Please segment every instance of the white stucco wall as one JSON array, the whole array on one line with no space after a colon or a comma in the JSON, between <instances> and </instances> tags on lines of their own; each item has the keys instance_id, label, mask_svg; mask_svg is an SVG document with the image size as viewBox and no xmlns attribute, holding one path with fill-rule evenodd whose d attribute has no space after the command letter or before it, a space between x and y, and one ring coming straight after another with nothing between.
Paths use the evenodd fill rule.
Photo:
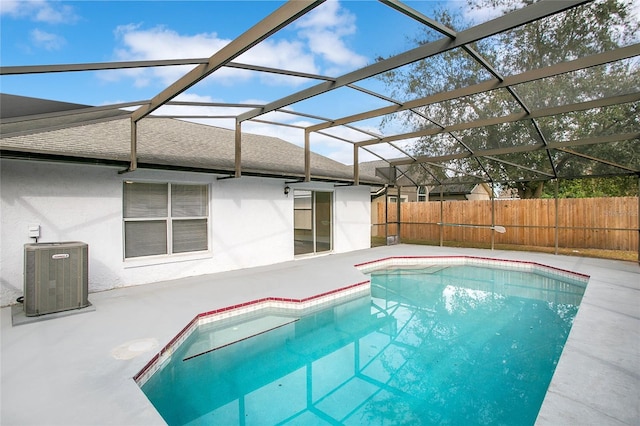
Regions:
<instances>
[{"instance_id":1,"label":"white stucco wall","mask_svg":"<svg viewBox=\"0 0 640 426\"><path fill-rule=\"evenodd\" d=\"M487 192L488 190L490 191L490 189L485 186L481 185L476 185L471 192L471 193L466 195L466 199L471 201L476 200L489 200L490 198L490 192Z\"/></svg>"},{"instance_id":2,"label":"white stucco wall","mask_svg":"<svg viewBox=\"0 0 640 426\"><path fill-rule=\"evenodd\" d=\"M293 259L293 196L283 194L284 180L248 177L220 180L209 174L144 170L119 175L116 168L90 165L49 163L2 159L0 166L0 218L1 222L0 257L0 306L6 306L23 293L24 244L35 242L28 235L28 225L39 224L41 228L40 242L81 241L89 245L89 292L95 291L281 262ZM122 187L124 180L132 180L210 184L210 251L205 253L131 260L123 260ZM334 253L367 248L370 244L370 204L368 187L335 187L331 184L314 183L311 189L334 190Z\"/></svg>"},{"instance_id":3,"label":"white stucco wall","mask_svg":"<svg viewBox=\"0 0 640 426\"><path fill-rule=\"evenodd\" d=\"M338 253L351 251L370 247L371 237L371 211L370 188L366 186L348 186L344 187L337 187L334 199L335 216L336 218L334 228L334 252Z\"/></svg>"}]
</instances>

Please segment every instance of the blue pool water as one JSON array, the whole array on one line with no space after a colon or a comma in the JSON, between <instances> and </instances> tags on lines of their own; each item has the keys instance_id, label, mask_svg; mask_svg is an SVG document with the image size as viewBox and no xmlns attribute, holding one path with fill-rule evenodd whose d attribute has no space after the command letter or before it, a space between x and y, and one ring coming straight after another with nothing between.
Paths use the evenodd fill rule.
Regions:
<instances>
[{"instance_id":1,"label":"blue pool water","mask_svg":"<svg viewBox=\"0 0 640 426\"><path fill-rule=\"evenodd\" d=\"M224 323L201 326L173 353L170 361L143 385L143 391L169 425L266 425L285 424L306 425L401 425L434 424L457 425L483 424L532 425L535 420L580 303L585 284L535 273L470 266L433 266L372 272L371 277L371 295L318 311L299 318L276 310Z\"/></svg>"}]
</instances>

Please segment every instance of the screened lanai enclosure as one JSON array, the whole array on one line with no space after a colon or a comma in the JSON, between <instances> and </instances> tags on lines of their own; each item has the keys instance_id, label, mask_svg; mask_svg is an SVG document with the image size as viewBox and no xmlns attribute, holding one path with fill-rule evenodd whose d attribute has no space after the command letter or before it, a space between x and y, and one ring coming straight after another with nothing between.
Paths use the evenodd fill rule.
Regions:
<instances>
[{"instance_id":1,"label":"screened lanai enclosure","mask_svg":"<svg viewBox=\"0 0 640 426\"><path fill-rule=\"evenodd\" d=\"M169 117L236 129L235 162L230 178L243 176L243 132L285 132L305 149L303 181L312 181L312 150L353 165L352 185L358 185L365 170L379 179L372 189L373 198L408 189L437 202L428 219L415 219L397 203L373 219L376 234L390 241L411 237L417 220L432 231L431 239L442 243L448 232L465 232L468 238L494 242L501 238L524 240L545 226L545 244L559 247L569 230L582 229L573 239L588 239L587 230L624 242L626 249L638 250L638 178L640 174L640 38L637 1L596 0L530 1L511 0L455 2L400 1L332 2L298 0L286 2L265 2L270 9L260 20L252 13L237 16L238 36L200 57L189 57L187 47L179 58L166 56L103 62L104 52L87 51L85 63L1 64L2 91L31 96L22 90L32 81L50 81L51 86L64 85L68 76L90 73L138 72L154 78L160 70L177 69L185 72L150 99L125 99L117 103L103 103L83 108L71 108L52 113L25 116L14 110L2 123L2 138L28 132L33 123L64 117L69 126L89 121L96 122L131 117L131 147L126 172L138 169L137 128L142 120ZM326 39L345 37L355 21L363 35L383 32L385 42L369 48L369 56L358 56L337 43L323 55L351 54L349 65L319 73L303 62L290 61L282 68L285 41L318 29L317 22L339 9L351 21L324 31ZM570 203L553 197L543 205L536 203L543 187L552 193L565 182L583 178L613 178L630 181L636 192L622 205ZM472 212L457 218L462 206L442 203L449 188L482 184L489 188L489 198ZM232 98L219 103L207 82L242 74L239 85L251 84L258 102ZM522 198L536 198L514 215L514 206L496 198L496 194L511 189ZM585 218L599 212L611 219L626 214L627 222L605 225L585 219L578 224L561 221L563 217ZM306 223L312 219L306 212L315 201L300 191L295 220ZM535 223L523 215L544 210L544 224ZM3 155L19 156L18 150L4 144ZM316 250L323 251L331 244L318 238ZM188 3L183 8L197 8L200 2ZM80 98L57 100L82 103ZM209 97L185 95L208 92ZM214 5L224 9L225 1Z\"/></svg>"}]
</instances>

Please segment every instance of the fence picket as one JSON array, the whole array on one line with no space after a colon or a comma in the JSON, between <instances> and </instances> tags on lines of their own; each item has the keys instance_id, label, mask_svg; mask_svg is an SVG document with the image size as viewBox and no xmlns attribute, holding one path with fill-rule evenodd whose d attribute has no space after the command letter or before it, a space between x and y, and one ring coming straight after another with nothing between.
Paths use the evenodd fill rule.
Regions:
<instances>
[{"instance_id":1,"label":"fence picket","mask_svg":"<svg viewBox=\"0 0 640 426\"><path fill-rule=\"evenodd\" d=\"M638 249L638 197L633 197L558 199L558 243L560 247L634 251ZM524 200L495 200L495 225L505 226L507 232L503 234L495 233L495 243L549 247L555 247L555 199L528 199ZM444 241L478 243L490 241L491 201L487 200L471 201L444 201L443 206L443 222L453 226L444 226ZM440 201L432 202L407 202L401 204L401 239L440 241ZM389 235L396 235L396 204L390 204L388 213ZM377 225L384 227L385 217L384 204L378 204ZM384 235L384 229L378 228L378 235Z\"/></svg>"}]
</instances>

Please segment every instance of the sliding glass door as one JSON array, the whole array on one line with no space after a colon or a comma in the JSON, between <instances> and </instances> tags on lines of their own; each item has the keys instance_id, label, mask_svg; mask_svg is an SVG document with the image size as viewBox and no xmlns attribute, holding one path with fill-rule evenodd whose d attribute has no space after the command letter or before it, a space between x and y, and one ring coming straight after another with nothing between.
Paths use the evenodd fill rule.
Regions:
<instances>
[{"instance_id":1,"label":"sliding glass door","mask_svg":"<svg viewBox=\"0 0 640 426\"><path fill-rule=\"evenodd\" d=\"M324 192L301 190L294 190L294 255L319 253L332 250L332 216L333 192Z\"/></svg>"}]
</instances>

